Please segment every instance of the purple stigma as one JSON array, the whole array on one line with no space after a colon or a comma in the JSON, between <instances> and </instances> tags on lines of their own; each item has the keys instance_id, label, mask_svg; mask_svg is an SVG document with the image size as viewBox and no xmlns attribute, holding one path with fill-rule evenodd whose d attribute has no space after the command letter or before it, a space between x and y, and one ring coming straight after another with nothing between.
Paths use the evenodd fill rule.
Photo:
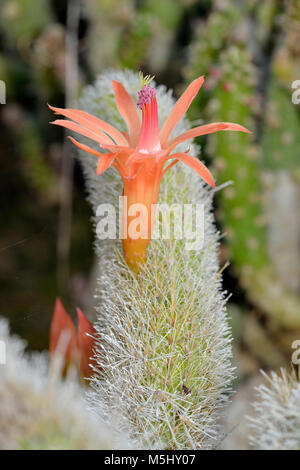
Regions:
<instances>
[{"instance_id":1,"label":"purple stigma","mask_svg":"<svg viewBox=\"0 0 300 470\"><path fill-rule=\"evenodd\" d=\"M144 85L140 91L138 93L138 100L137 105L142 109L144 105L150 103L153 97L154 98L156 94L156 90L152 87L149 85Z\"/></svg>"}]
</instances>

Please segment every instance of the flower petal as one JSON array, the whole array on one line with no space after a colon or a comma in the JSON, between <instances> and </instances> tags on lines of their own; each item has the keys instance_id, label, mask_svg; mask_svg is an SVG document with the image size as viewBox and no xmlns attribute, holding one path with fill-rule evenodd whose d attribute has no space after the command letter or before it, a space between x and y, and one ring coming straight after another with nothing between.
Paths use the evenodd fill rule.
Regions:
<instances>
[{"instance_id":1,"label":"flower petal","mask_svg":"<svg viewBox=\"0 0 300 470\"><path fill-rule=\"evenodd\" d=\"M59 108L54 107L48 104L48 107L57 114L60 114L74 121L95 132L102 131L106 132L117 144L127 145L126 139L122 133L116 129L116 128L102 120L84 111L68 108L67 109Z\"/></svg>"},{"instance_id":2,"label":"flower petal","mask_svg":"<svg viewBox=\"0 0 300 470\"><path fill-rule=\"evenodd\" d=\"M92 154L96 156L100 157L105 154L102 153L97 151L90 147L75 140L73 137L69 136L68 137L72 142L75 145L82 150L84 150L84 151Z\"/></svg>"},{"instance_id":3,"label":"flower petal","mask_svg":"<svg viewBox=\"0 0 300 470\"><path fill-rule=\"evenodd\" d=\"M94 155L99 157L97 169L97 175L99 175L105 171L113 162L116 156L116 153L103 153L95 151L95 150L88 146L80 143L73 138L69 136L68 138L78 147L83 150Z\"/></svg>"},{"instance_id":4,"label":"flower petal","mask_svg":"<svg viewBox=\"0 0 300 470\"><path fill-rule=\"evenodd\" d=\"M220 123L212 123L196 127L189 130L171 140L167 143L167 147L176 144L176 145L184 141L203 135L211 134L212 133L223 130L226 131L239 131L247 133L251 133L251 131L240 125L234 123L222 122Z\"/></svg>"},{"instance_id":5,"label":"flower petal","mask_svg":"<svg viewBox=\"0 0 300 470\"><path fill-rule=\"evenodd\" d=\"M131 165L129 164L140 162L146 160L153 160L154 158L154 156L149 154L145 154L137 152L132 153L130 156L126 161L126 166Z\"/></svg>"},{"instance_id":6,"label":"flower petal","mask_svg":"<svg viewBox=\"0 0 300 470\"><path fill-rule=\"evenodd\" d=\"M49 347L50 355L53 356L56 352L63 354L64 358L64 372L67 368L76 358L77 354L77 346L76 333L74 325L71 319L67 313L60 299L57 298L51 323L50 334L50 343Z\"/></svg>"},{"instance_id":7,"label":"flower petal","mask_svg":"<svg viewBox=\"0 0 300 470\"><path fill-rule=\"evenodd\" d=\"M52 122L51 123L51 124L55 124L73 131L85 136L96 142L100 144L106 144L111 145L113 142L108 136L100 131L96 132L90 130L80 125L68 120L56 120Z\"/></svg>"},{"instance_id":8,"label":"flower petal","mask_svg":"<svg viewBox=\"0 0 300 470\"><path fill-rule=\"evenodd\" d=\"M117 152L123 150L130 151L134 151L134 150L127 146L116 145L104 144L100 144L101 147L105 149L112 150Z\"/></svg>"},{"instance_id":9,"label":"flower petal","mask_svg":"<svg viewBox=\"0 0 300 470\"><path fill-rule=\"evenodd\" d=\"M97 171L97 175L99 175L105 171L113 162L116 156L116 154L102 154L98 161Z\"/></svg>"},{"instance_id":10,"label":"flower petal","mask_svg":"<svg viewBox=\"0 0 300 470\"><path fill-rule=\"evenodd\" d=\"M95 359L93 357L94 353L95 339L96 335L96 331L90 321L86 317L82 311L77 307L78 323L78 331L77 335L78 347L80 355L79 362L79 366L80 374L84 377L88 378L92 375L93 371L91 364L95 363Z\"/></svg>"},{"instance_id":11,"label":"flower petal","mask_svg":"<svg viewBox=\"0 0 300 470\"><path fill-rule=\"evenodd\" d=\"M177 164L179 160L178 159L174 159L176 160L172 160L174 161L172 162L165 168L164 169L162 172L162 176L172 167L176 164Z\"/></svg>"},{"instance_id":12,"label":"flower petal","mask_svg":"<svg viewBox=\"0 0 300 470\"><path fill-rule=\"evenodd\" d=\"M202 76L192 82L178 100L175 105L170 114L166 120L161 130L160 135L160 139L162 148L166 143L171 133L176 125L186 112L188 109L191 103L197 94L204 81L204 77Z\"/></svg>"},{"instance_id":13,"label":"flower petal","mask_svg":"<svg viewBox=\"0 0 300 470\"><path fill-rule=\"evenodd\" d=\"M181 161L187 165L191 168L197 173L198 173L205 182L214 188L215 186L214 180L210 172L202 162L201 162L196 158L192 156L185 153L176 153L171 155L170 155L165 159L167 160L173 158L174 158Z\"/></svg>"},{"instance_id":14,"label":"flower petal","mask_svg":"<svg viewBox=\"0 0 300 470\"><path fill-rule=\"evenodd\" d=\"M76 140L72 137L69 136L69 139L78 147L86 152L90 153L99 157L97 169L97 175L99 175L105 171L113 162L117 154L113 153L104 153L98 152L87 145L82 144Z\"/></svg>"},{"instance_id":15,"label":"flower petal","mask_svg":"<svg viewBox=\"0 0 300 470\"><path fill-rule=\"evenodd\" d=\"M135 146L137 144L140 132L140 120L137 108L131 97L121 83L113 80L113 86L115 94L117 107L121 115L125 121L129 132L131 145Z\"/></svg>"},{"instance_id":16,"label":"flower petal","mask_svg":"<svg viewBox=\"0 0 300 470\"><path fill-rule=\"evenodd\" d=\"M126 132L122 132L122 134L126 140L129 145L130 143L130 138L128 133Z\"/></svg>"}]
</instances>

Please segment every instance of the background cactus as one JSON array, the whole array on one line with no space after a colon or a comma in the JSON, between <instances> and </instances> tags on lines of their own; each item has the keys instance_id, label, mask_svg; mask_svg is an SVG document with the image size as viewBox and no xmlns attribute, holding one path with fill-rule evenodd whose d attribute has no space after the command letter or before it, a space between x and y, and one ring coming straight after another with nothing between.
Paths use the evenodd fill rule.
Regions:
<instances>
[{"instance_id":1,"label":"background cactus","mask_svg":"<svg viewBox=\"0 0 300 470\"><path fill-rule=\"evenodd\" d=\"M291 93L279 85L276 70L276 52L272 62L273 52L277 50L278 26L274 19L282 9L283 3L271 0L262 5L258 2L244 2L238 6L232 2L215 2L213 11L191 48L190 65L187 69L187 77L201 71L203 50L205 68L212 71L211 83L207 86L207 96L211 98L204 114L211 120L237 121L254 131L253 139L246 139L241 135L222 133L209 137L204 151L213 156L213 164L219 182L232 181L235 183L219 193L219 219L227 232L226 243L234 274L239 280L252 304L268 315L273 329L274 323L291 330L300 328L300 302L298 284L299 249L297 240L299 193L296 182L295 169L297 158L299 117L298 110L291 104ZM287 31L282 30L283 38L278 46L281 51L288 43ZM292 8L291 4L284 13L285 25L289 24ZM264 69L258 68L265 55L271 65L266 64ZM283 219L296 226L287 232ZM235 11L232 23L227 19L231 7ZM239 14L242 10L246 14L241 21ZM283 201L281 218L279 200ZM193 117L198 110L194 104ZM282 175L283 168L289 172ZM258 32L253 37L253 29ZM278 209L275 215L274 204Z\"/></svg>"},{"instance_id":2,"label":"background cactus","mask_svg":"<svg viewBox=\"0 0 300 470\"><path fill-rule=\"evenodd\" d=\"M126 439L125 435L116 436L112 429L88 410L83 391L71 375L64 381L60 378L60 367L53 367L49 372L47 358L43 355L26 356L24 352L25 343L16 337L10 336L7 322L0 318L0 337L5 345L6 355L6 363L0 365L0 420L1 424L0 437L0 449L44 450L63 449L100 449L133 448L131 444ZM102 404L98 402L98 411Z\"/></svg>"},{"instance_id":3,"label":"background cactus","mask_svg":"<svg viewBox=\"0 0 300 470\"><path fill-rule=\"evenodd\" d=\"M149 264L136 277L124 263L119 251L119 242L95 240L99 259L99 294L96 299L97 317L96 327L100 336L97 360L102 372L94 374L91 402L96 404L101 395L105 400L107 419L113 409L129 423L132 436L151 448L156 447L172 449L216 447L219 443L218 418L220 409L225 402L232 377L230 335L225 312L225 295L221 290L221 272L218 265L217 256L218 235L214 228L211 207L212 192L208 191L194 173L179 164L163 178L159 202L178 203L203 203L205 207L205 246L200 252L186 251L183 240L151 240L148 258ZM94 86L86 89L80 102L82 108L101 117L115 125L120 126L113 98L111 83L113 79L121 81L134 98L140 86L138 75L128 71L124 73L109 72L100 76ZM98 178L95 171L96 161L85 154L80 157L87 179L87 187L94 211L100 202L112 202L117 208L120 191L120 179L114 170L109 170ZM157 92L160 119L164 121L174 102L164 87L158 87ZM180 130L186 129L188 125L187 121L181 124ZM193 147L194 154L198 151Z\"/></svg>"},{"instance_id":4,"label":"background cactus","mask_svg":"<svg viewBox=\"0 0 300 470\"><path fill-rule=\"evenodd\" d=\"M83 5L83 10L89 21L90 25L88 33L88 42L89 46L87 59L94 74L99 73L104 68L115 66L119 66L119 51L122 45L122 41L124 33L130 26L135 14L135 6L133 0L124 0L121 2L117 0L87 0Z\"/></svg>"},{"instance_id":5,"label":"background cactus","mask_svg":"<svg viewBox=\"0 0 300 470\"><path fill-rule=\"evenodd\" d=\"M97 74L107 67L128 67L134 69L142 69L151 70L154 74L158 71L163 74L170 66L174 67L174 47L179 24L186 7L184 0L157 2L150 1L136 2L131 0L115 1L87 0L83 6L91 24L89 32L89 42L90 46L88 56L93 72ZM98 48L100 42L103 46Z\"/></svg>"},{"instance_id":6,"label":"background cactus","mask_svg":"<svg viewBox=\"0 0 300 470\"><path fill-rule=\"evenodd\" d=\"M251 420L252 435L250 441L254 448L260 450L300 450L300 384L296 379L294 374L290 375L286 370L282 369L280 375L272 371L269 376L265 375L267 383L257 387L257 399L253 406L254 406L256 417Z\"/></svg>"}]
</instances>

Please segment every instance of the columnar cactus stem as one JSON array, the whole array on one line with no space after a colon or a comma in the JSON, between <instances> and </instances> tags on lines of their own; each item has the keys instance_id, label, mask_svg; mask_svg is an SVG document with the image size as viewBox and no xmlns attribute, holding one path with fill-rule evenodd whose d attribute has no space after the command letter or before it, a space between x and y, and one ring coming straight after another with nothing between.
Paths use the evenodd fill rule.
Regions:
<instances>
[{"instance_id":1,"label":"columnar cactus stem","mask_svg":"<svg viewBox=\"0 0 300 470\"><path fill-rule=\"evenodd\" d=\"M218 235L215 230L211 208L212 193L204 187L199 177L191 170L178 163L176 167L166 173L162 181L159 202L172 204L203 203L205 210L205 223L204 248L199 251L187 251L183 240L152 240L148 249L148 262L136 276L122 260L119 241L110 240L96 241L95 245L99 256L99 279L97 301L98 318L96 325L100 337L97 359L101 373L96 373L92 382L94 389L90 397L92 405L102 397L105 401L107 420L115 410L126 424L129 420L131 435L149 448L159 447L173 449L214 447L218 445L218 421L219 411L226 401L228 389L232 378L230 336L225 310L225 294L221 290L221 274L217 258ZM80 104L83 108L116 126L116 110L112 101L111 86L112 79L121 81L133 97L140 87L137 74L109 72L100 76L94 86L86 89ZM86 177L89 196L95 211L100 202L110 202L117 206L121 183L117 174L111 169L99 177L95 176L95 161L85 155L80 155ZM173 104L173 100L163 87L157 87L157 98L160 119L164 120ZM185 120L179 124L177 130L185 130L188 124ZM197 150L192 144L191 151L195 154Z\"/></svg>"},{"instance_id":2,"label":"columnar cactus stem","mask_svg":"<svg viewBox=\"0 0 300 470\"><path fill-rule=\"evenodd\" d=\"M298 136L299 116L291 101L291 64L295 62L295 45L293 55L287 50L297 43L296 28L285 27L287 36L275 56L269 74L265 77L263 99L258 94L258 70L253 61L266 49L274 18L282 4L276 0L268 2L244 2L243 7L246 11L244 18L245 26L242 31L237 20L241 12L233 2L229 3L235 14L232 24L228 18L229 8L221 9L218 1L215 6L206 23L192 44L190 62L186 75L213 70L213 77L206 89L208 105L205 113L210 119L236 120L252 130L259 129L253 139L245 139L242 134L220 134L209 137L204 150L213 156L214 171L218 176L218 183L233 181L233 185L219 193L220 206L219 214L227 234L226 242L235 272L251 301L270 318L271 322L292 330L300 327L300 299L297 290L297 261L299 257L299 249L283 228L280 234L269 216L274 210L274 206L268 207L269 201L274 200L275 191L279 191L279 169L293 170L292 176L287 174L288 188L283 187L282 201L291 190L295 196L289 210L296 227L298 218L294 213L299 203L297 199L295 163L298 157ZM286 13L284 25L297 25L296 9L291 1ZM251 19L256 18L257 32L253 42L248 33ZM296 266L287 274L282 274L286 257L294 260L290 266ZM273 239L281 236L283 249L274 254ZM198 109L196 102L193 106L193 119ZM289 87L288 94L282 87L283 82ZM282 68L283 57L288 65Z\"/></svg>"},{"instance_id":3,"label":"columnar cactus stem","mask_svg":"<svg viewBox=\"0 0 300 470\"><path fill-rule=\"evenodd\" d=\"M300 327L299 306L299 296L285 285L277 275L269 255L267 238L266 221L264 217L263 202L260 188L264 185L263 174L258 162L261 150L259 146L245 141L242 135L228 136L220 136L210 139L210 149L216 156L215 165L218 169L219 181L234 180L234 186L226 188L222 196L222 207L225 215L224 222L229 226L228 242L231 255L242 284L246 288L248 295L251 300L280 324L288 328ZM222 77L215 95L215 106L211 107L210 114L213 119L237 119L245 125L252 128L253 111L255 107L254 82L248 54L237 47L232 46L223 56L221 65ZM230 83L234 88L234 93L225 85ZM228 105L229 96L231 105Z\"/></svg>"},{"instance_id":4,"label":"columnar cactus stem","mask_svg":"<svg viewBox=\"0 0 300 470\"><path fill-rule=\"evenodd\" d=\"M267 383L257 387L257 401L254 403L255 417L251 419L252 435L250 438L250 442L255 449L260 450L299 450L300 446L300 384L294 375L290 375L286 370L282 369L280 374L273 372L268 377L266 374Z\"/></svg>"},{"instance_id":5,"label":"columnar cactus stem","mask_svg":"<svg viewBox=\"0 0 300 470\"><path fill-rule=\"evenodd\" d=\"M114 0L98 2L91 0L86 0L85 7L91 25L89 29L89 61L94 72L99 72L107 67L128 67L132 69L137 69L143 66L153 71L163 73L168 70L171 64L175 62L173 58L173 47L181 18L188 7L183 0L166 0L162 2L157 2L150 0L146 0L142 2L133 2L129 0Z\"/></svg>"}]
</instances>

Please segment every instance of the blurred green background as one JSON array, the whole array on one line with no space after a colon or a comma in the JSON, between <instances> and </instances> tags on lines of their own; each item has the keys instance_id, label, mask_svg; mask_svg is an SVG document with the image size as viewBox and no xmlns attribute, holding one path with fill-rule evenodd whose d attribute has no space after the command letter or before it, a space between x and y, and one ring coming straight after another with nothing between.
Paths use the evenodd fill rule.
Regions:
<instances>
[{"instance_id":1,"label":"blurred green background","mask_svg":"<svg viewBox=\"0 0 300 470\"><path fill-rule=\"evenodd\" d=\"M30 349L43 349L48 347L49 326L56 295L61 297L72 316L79 305L93 319L94 256L90 206L86 203L83 177L77 161L72 163L70 147L64 143L64 132L48 124L53 118L45 103L61 107L74 104L82 88L108 67L129 68L156 75L156 81L173 88L177 97L191 80L204 73L206 82L188 115L194 123L224 120L241 123L253 131L252 137L238 133L222 133L199 141L202 159L209 164L219 183L234 182L216 194L215 202L217 223L224 236L220 249L221 265L229 259L232 265L224 272L224 289L232 293L229 305L238 371L240 378L252 376L261 367L277 367L290 361L292 340L300 338L300 199L299 140L300 106L292 103L292 82L300 78L300 9L297 1L260 0L69 0L0 0L0 79L6 83L6 104L0 105L1 210L0 215L0 315L8 317L13 331L27 340Z\"/></svg>"}]
</instances>

